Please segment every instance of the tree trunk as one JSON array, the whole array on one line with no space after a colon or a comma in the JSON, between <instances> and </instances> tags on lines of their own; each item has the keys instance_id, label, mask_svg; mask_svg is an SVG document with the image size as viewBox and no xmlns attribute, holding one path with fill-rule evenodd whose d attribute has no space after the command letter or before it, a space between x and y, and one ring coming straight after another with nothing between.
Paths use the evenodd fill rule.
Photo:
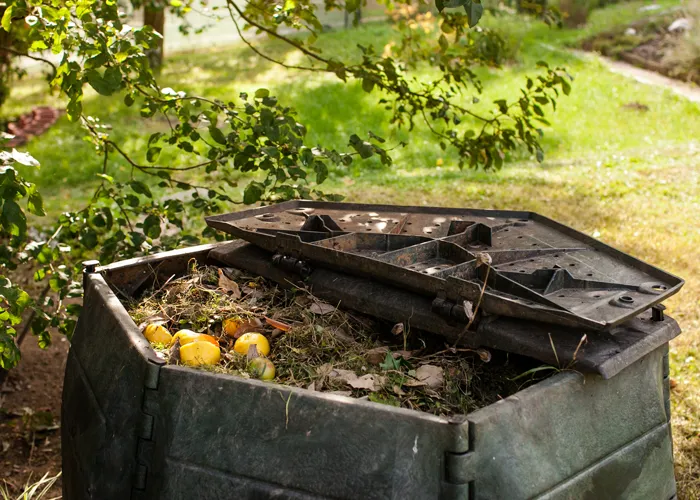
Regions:
<instances>
[{"instance_id":1,"label":"tree trunk","mask_svg":"<svg viewBox=\"0 0 700 500\"><path fill-rule=\"evenodd\" d=\"M10 88L9 84L10 74L10 69L13 55L1 49L6 48L11 48L12 44L11 34L0 28L0 108L9 96L9 92ZM0 18L2 17L6 9L0 6Z\"/></svg>"},{"instance_id":2,"label":"tree trunk","mask_svg":"<svg viewBox=\"0 0 700 500\"><path fill-rule=\"evenodd\" d=\"M158 45L150 50L148 54L150 65L153 70L158 70L162 65L164 57L164 34L165 12L165 8L154 8L153 3L149 2L144 5L144 26L150 26L162 36Z\"/></svg>"}]
</instances>

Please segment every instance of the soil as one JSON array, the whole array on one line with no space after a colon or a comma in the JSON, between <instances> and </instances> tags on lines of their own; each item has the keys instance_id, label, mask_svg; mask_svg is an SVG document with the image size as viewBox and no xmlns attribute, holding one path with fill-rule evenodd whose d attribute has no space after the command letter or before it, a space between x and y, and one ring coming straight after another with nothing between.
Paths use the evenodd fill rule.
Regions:
<instances>
[{"instance_id":1,"label":"soil","mask_svg":"<svg viewBox=\"0 0 700 500\"><path fill-rule=\"evenodd\" d=\"M35 482L47 474L52 477L61 472L60 414L63 378L69 343L65 337L55 335L53 344L46 350L40 349L32 336L28 335L21 346L22 358L19 365L8 374L0 391L0 482L14 498L21 493L25 484L29 481ZM61 495L60 477L49 492L48 498L55 498Z\"/></svg>"},{"instance_id":2,"label":"soil","mask_svg":"<svg viewBox=\"0 0 700 500\"><path fill-rule=\"evenodd\" d=\"M680 14L662 16L639 21L628 26L619 27L614 30L598 34L583 41L581 46L584 50L598 52L605 56L621 60L632 65L664 75L678 80L700 84L700 68L691 64L686 67L668 60L667 55L674 47L682 33L670 33L667 28Z\"/></svg>"}]
</instances>

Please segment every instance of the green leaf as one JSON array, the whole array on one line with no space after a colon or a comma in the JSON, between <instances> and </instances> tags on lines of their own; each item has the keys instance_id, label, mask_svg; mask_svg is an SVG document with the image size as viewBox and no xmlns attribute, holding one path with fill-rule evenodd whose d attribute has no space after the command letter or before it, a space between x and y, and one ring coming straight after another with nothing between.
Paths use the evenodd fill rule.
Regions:
<instances>
[{"instance_id":1,"label":"green leaf","mask_svg":"<svg viewBox=\"0 0 700 500\"><path fill-rule=\"evenodd\" d=\"M261 99L269 96L270 93L268 89L264 88L260 88L255 91L255 98L257 98Z\"/></svg>"},{"instance_id":2,"label":"green leaf","mask_svg":"<svg viewBox=\"0 0 700 500\"><path fill-rule=\"evenodd\" d=\"M438 11L441 12L444 10L445 6L443 2L443 0L435 0L435 4Z\"/></svg>"},{"instance_id":3,"label":"green leaf","mask_svg":"<svg viewBox=\"0 0 700 500\"><path fill-rule=\"evenodd\" d=\"M494 103L498 106L499 110L502 114L506 114L508 111L508 106L506 100L502 99L498 99L500 100L495 100Z\"/></svg>"},{"instance_id":4,"label":"green leaf","mask_svg":"<svg viewBox=\"0 0 700 500\"><path fill-rule=\"evenodd\" d=\"M374 153L374 149L372 145L368 141L363 141L354 133L350 138L349 142L350 146L358 152L361 158L366 159L371 157Z\"/></svg>"},{"instance_id":5,"label":"green leaf","mask_svg":"<svg viewBox=\"0 0 700 500\"><path fill-rule=\"evenodd\" d=\"M374 81L372 79L368 78L364 78L362 81L362 87L364 91L368 93L372 91L375 85Z\"/></svg>"},{"instance_id":6,"label":"green leaf","mask_svg":"<svg viewBox=\"0 0 700 500\"><path fill-rule=\"evenodd\" d=\"M11 154L12 158L17 162L23 165L28 166L38 167L40 165L38 161L29 154L27 153L23 153L14 149Z\"/></svg>"},{"instance_id":7,"label":"green leaf","mask_svg":"<svg viewBox=\"0 0 700 500\"><path fill-rule=\"evenodd\" d=\"M221 130L214 125L209 126L209 132L211 136L214 141L220 144L224 145L228 144L225 136Z\"/></svg>"},{"instance_id":8,"label":"green leaf","mask_svg":"<svg viewBox=\"0 0 700 500\"><path fill-rule=\"evenodd\" d=\"M471 1L463 5L468 18L469 28L474 27L478 23L482 16L484 11L484 6L479 2L475 1Z\"/></svg>"},{"instance_id":9,"label":"green leaf","mask_svg":"<svg viewBox=\"0 0 700 500\"><path fill-rule=\"evenodd\" d=\"M0 217L1 222L6 231L12 235L15 236L23 237L26 232L26 217L20 206L14 201L7 198L4 202L2 213Z\"/></svg>"},{"instance_id":10,"label":"green leaf","mask_svg":"<svg viewBox=\"0 0 700 500\"><path fill-rule=\"evenodd\" d=\"M8 32L10 31L11 20L13 11L13 5L10 5L5 11L5 12L0 23L3 29Z\"/></svg>"},{"instance_id":11,"label":"green leaf","mask_svg":"<svg viewBox=\"0 0 700 500\"><path fill-rule=\"evenodd\" d=\"M561 84L563 93L568 96L570 94L571 88L570 84L563 78L562 77Z\"/></svg>"},{"instance_id":12,"label":"green leaf","mask_svg":"<svg viewBox=\"0 0 700 500\"><path fill-rule=\"evenodd\" d=\"M29 195L27 203L27 208L29 212L35 215L42 216L46 215L43 205L43 200L39 192L34 192Z\"/></svg>"},{"instance_id":13,"label":"green leaf","mask_svg":"<svg viewBox=\"0 0 700 500\"><path fill-rule=\"evenodd\" d=\"M314 169L316 173L316 181L318 185L324 182L328 176L328 167L322 162L318 161L314 163Z\"/></svg>"},{"instance_id":14,"label":"green leaf","mask_svg":"<svg viewBox=\"0 0 700 500\"><path fill-rule=\"evenodd\" d=\"M158 238L161 233L160 219L157 215L151 214L146 217L143 223L144 234L153 239Z\"/></svg>"},{"instance_id":15,"label":"green leaf","mask_svg":"<svg viewBox=\"0 0 700 500\"><path fill-rule=\"evenodd\" d=\"M91 249L95 248L98 243L98 236L95 230L89 227L86 227L81 230L79 237L79 240L86 248Z\"/></svg>"},{"instance_id":16,"label":"green leaf","mask_svg":"<svg viewBox=\"0 0 700 500\"><path fill-rule=\"evenodd\" d=\"M148 162L153 163L157 160L162 150L162 148L158 147L150 147L147 151L147 156L146 154L147 160Z\"/></svg>"},{"instance_id":17,"label":"green leaf","mask_svg":"<svg viewBox=\"0 0 700 500\"><path fill-rule=\"evenodd\" d=\"M67 106L67 114L70 121L77 121L82 113L82 105L81 101L82 99L82 95L73 95L70 100Z\"/></svg>"},{"instance_id":18,"label":"green leaf","mask_svg":"<svg viewBox=\"0 0 700 500\"><path fill-rule=\"evenodd\" d=\"M110 67L105 70L104 75L93 69L90 69L85 72L85 76L90 86L97 92L102 95L107 96L111 95L118 90L121 84L121 72L118 67Z\"/></svg>"},{"instance_id":19,"label":"green leaf","mask_svg":"<svg viewBox=\"0 0 700 500\"><path fill-rule=\"evenodd\" d=\"M140 181L131 181L130 186L136 193L144 195L150 198L152 198L152 194L150 190L147 185Z\"/></svg>"},{"instance_id":20,"label":"green leaf","mask_svg":"<svg viewBox=\"0 0 700 500\"><path fill-rule=\"evenodd\" d=\"M441 34L438 41L439 45L443 52L446 51L449 46L447 39L443 34Z\"/></svg>"},{"instance_id":21,"label":"green leaf","mask_svg":"<svg viewBox=\"0 0 700 500\"><path fill-rule=\"evenodd\" d=\"M246 204L252 204L258 202L261 198L265 191L264 187L261 183L257 182L251 182L245 187L243 201Z\"/></svg>"}]
</instances>

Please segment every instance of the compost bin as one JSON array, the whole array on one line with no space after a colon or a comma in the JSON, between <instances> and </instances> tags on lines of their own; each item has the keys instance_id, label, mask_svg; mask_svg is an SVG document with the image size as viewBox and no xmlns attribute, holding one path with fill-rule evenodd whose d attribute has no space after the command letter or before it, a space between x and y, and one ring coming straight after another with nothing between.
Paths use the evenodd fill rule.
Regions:
<instances>
[{"instance_id":1,"label":"compost bin","mask_svg":"<svg viewBox=\"0 0 700 500\"><path fill-rule=\"evenodd\" d=\"M250 241L195 247L100 267L94 262L86 264L84 308L74 334L66 368L62 416L63 482L65 499L264 499L371 499L620 498L669 499L675 496L669 402L668 341L680 333L677 323L665 315L659 302L678 290L683 281L534 213L294 202L211 218L207 223ZM287 287L305 286L330 303L394 322L401 322L463 346L488 348L564 369L504 399L464 415L440 416L348 397L171 364L157 355L121 302L187 271L192 262L243 269Z\"/></svg>"}]
</instances>

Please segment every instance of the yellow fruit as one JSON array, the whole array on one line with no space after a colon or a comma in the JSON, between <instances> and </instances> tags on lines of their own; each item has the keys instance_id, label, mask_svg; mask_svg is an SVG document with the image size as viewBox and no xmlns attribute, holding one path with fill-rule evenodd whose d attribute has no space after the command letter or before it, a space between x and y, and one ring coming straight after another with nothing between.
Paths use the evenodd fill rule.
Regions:
<instances>
[{"instance_id":1,"label":"yellow fruit","mask_svg":"<svg viewBox=\"0 0 700 500\"><path fill-rule=\"evenodd\" d=\"M256 345L258 353L263 356L267 356L270 351L270 346L268 340L262 334L250 332L251 333L246 333L236 340L234 347L234 351L241 354L247 354L251 345Z\"/></svg>"},{"instance_id":2,"label":"yellow fruit","mask_svg":"<svg viewBox=\"0 0 700 500\"><path fill-rule=\"evenodd\" d=\"M143 334L148 341L152 343L162 344L169 345L172 339L172 336L164 326L157 324L149 324L143 329Z\"/></svg>"},{"instance_id":3,"label":"yellow fruit","mask_svg":"<svg viewBox=\"0 0 700 500\"><path fill-rule=\"evenodd\" d=\"M252 377L267 381L274 379L275 375L275 366L269 359L261 357L252 359L248 365L248 369Z\"/></svg>"},{"instance_id":4,"label":"yellow fruit","mask_svg":"<svg viewBox=\"0 0 700 500\"><path fill-rule=\"evenodd\" d=\"M195 341L180 347L180 359L182 363L190 366L213 365L217 364L219 362L221 355L219 347L208 341Z\"/></svg>"},{"instance_id":5,"label":"yellow fruit","mask_svg":"<svg viewBox=\"0 0 700 500\"><path fill-rule=\"evenodd\" d=\"M213 336L205 334L197 333L190 330L184 329L178 331L172 338L170 345L173 345L178 338L181 346L194 342L199 341L207 341L213 344L218 347L219 343Z\"/></svg>"},{"instance_id":6,"label":"yellow fruit","mask_svg":"<svg viewBox=\"0 0 700 500\"><path fill-rule=\"evenodd\" d=\"M227 319L223 321L222 326L223 331L229 336L233 337L240 326L242 325L243 321L240 317L233 317Z\"/></svg>"}]
</instances>

